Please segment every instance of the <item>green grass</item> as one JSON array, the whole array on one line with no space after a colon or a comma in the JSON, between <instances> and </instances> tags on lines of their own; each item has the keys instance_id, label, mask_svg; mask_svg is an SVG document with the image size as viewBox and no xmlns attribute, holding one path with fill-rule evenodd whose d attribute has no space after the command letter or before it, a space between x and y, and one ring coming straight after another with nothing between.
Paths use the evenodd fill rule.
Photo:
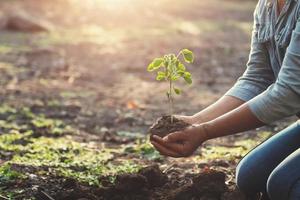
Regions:
<instances>
[{"instance_id":1,"label":"green grass","mask_svg":"<svg viewBox=\"0 0 300 200\"><path fill-rule=\"evenodd\" d=\"M122 150L111 149L107 148L101 149L93 149L88 147L87 144L73 141L71 137L65 136L65 133L71 133L75 131L61 120L47 118L42 115L33 114L30 109L25 107L20 109L16 109L8 105L0 105L0 114L3 118L0 122L0 145L1 152L13 152L13 156L11 160L6 163L29 166L33 166L37 169L44 167L49 169L56 174L68 177L72 177L81 182L87 183L91 185L101 185L101 177L109 175L112 182L117 174L124 172L136 172L141 166L130 161L123 160L119 160L112 162L114 158L114 154L122 153ZM139 149L146 152L151 151L150 147L139 145ZM41 170L39 173L47 174L50 172Z\"/></svg>"},{"instance_id":2,"label":"green grass","mask_svg":"<svg viewBox=\"0 0 300 200\"><path fill-rule=\"evenodd\" d=\"M43 132L49 135L56 136L61 136L66 133L69 133L73 131L71 127L67 125L64 124L63 121L59 120L45 118L44 116L38 116L31 120L31 124L34 128L35 130Z\"/></svg>"},{"instance_id":3,"label":"green grass","mask_svg":"<svg viewBox=\"0 0 300 200\"><path fill-rule=\"evenodd\" d=\"M21 189L15 188L10 191L7 190L6 185L10 183L11 181L15 181L16 179L20 180L21 179L25 179L26 177L25 175L12 169L10 164L7 163L1 166L0 167L0 199L8 199L10 200L15 199L15 196L23 192L23 190Z\"/></svg>"},{"instance_id":4,"label":"green grass","mask_svg":"<svg viewBox=\"0 0 300 200\"><path fill-rule=\"evenodd\" d=\"M151 144L148 137L148 139L137 139L135 143L136 144L131 144L124 147L123 151L126 153L134 154L135 155L139 155L141 159L143 159L155 161L159 161L163 159L163 156L160 155L158 151L156 151L154 147Z\"/></svg>"},{"instance_id":5,"label":"green grass","mask_svg":"<svg viewBox=\"0 0 300 200\"><path fill-rule=\"evenodd\" d=\"M26 146L27 153L20 155L16 155L8 162L12 164L35 166L36 168L44 166L52 169L56 174L68 177L72 177L81 182L87 183L91 185L101 185L101 181L98 177L107 176L114 176L122 172L136 172L141 166L129 161L122 160L115 163L109 162L114 158L112 150L106 148L102 150L92 149L86 147L82 144L71 140L68 138L55 138L40 137L31 141L34 142Z\"/></svg>"},{"instance_id":6,"label":"green grass","mask_svg":"<svg viewBox=\"0 0 300 200\"><path fill-rule=\"evenodd\" d=\"M9 133L12 131L22 132L26 132L30 131L34 135L38 135L42 136L44 135L56 137L61 136L65 134L70 133L74 131L69 125L66 125L62 120L48 118L43 115L39 114L39 115L33 113L30 108L24 107L18 110L14 108L7 105L0 105L0 132L5 133L3 134Z\"/></svg>"},{"instance_id":7,"label":"green grass","mask_svg":"<svg viewBox=\"0 0 300 200\"><path fill-rule=\"evenodd\" d=\"M9 164L5 164L1 166L0 167L0 178L1 182L5 182L19 178L24 178L26 177L22 174L14 170L12 170L10 165Z\"/></svg>"},{"instance_id":8,"label":"green grass","mask_svg":"<svg viewBox=\"0 0 300 200\"><path fill-rule=\"evenodd\" d=\"M238 160L242 157L244 156L263 141L270 137L272 134L271 132L263 131L264 132L259 132L257 136L253 139L249 139L239 140L232 145L232 147L220 146L216 145L203 148L201 150L202 155L201 156L197 156L196 158L202 161L207 161L207 162L219 159L230 161Z\"/></svg>"},{"instance_id":9,"label":"green grass","mask_svg":"<svg viewBox=\"0 0 300 200\"><path fill-rule=\"evenodd\" d=\"M4 151L9 152L19 153L26 150L26 146L17 143L17 141L24 140L30 142L30 139L28 139L29 137L32 133L31 131L28 131L22 134L15 130L16 131L12 130L7 134L0 135L0 150Z\"/></svg>"}]
</instances>

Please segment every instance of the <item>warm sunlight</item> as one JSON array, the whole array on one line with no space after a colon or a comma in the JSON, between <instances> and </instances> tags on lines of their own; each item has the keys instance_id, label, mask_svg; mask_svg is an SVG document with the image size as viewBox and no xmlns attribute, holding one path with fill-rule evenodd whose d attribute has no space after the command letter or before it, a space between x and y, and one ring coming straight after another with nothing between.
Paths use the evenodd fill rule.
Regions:
<instances>
[{"instance_id":1,"label":"warm sunlight","mask_svg":"<svg viewBox=\"0 0 300 200\"><path fill-rule=\"evenodd\" d=\"M105 4L114 6L118 6L123 5L129 2L131 0L97 0Z\"/></svg>"},{"instance_id":2,"label":"warm sunlight","mask_svg":"<svg viewBox=\"0 0 300 200\"><path fill-rule=\"evenodd\" d=\"M78 7L82 9L89 9L96 10L100 8L110 10L120 9L122 10L129 7L135 6L141 3L145 3L144 1L136 0L84 0L86 1L78 0L68 0L72 6L74 8Z\"/></svg>"},{"instance_id":3,"label":"warm sunlight","mask_svg":"<svg viewBox=\"0 0 300 200\"><path fill-rule=\"evenodd\" d=\"M300 47L300 26L298 12L299 3L287 1L282 14L275 23L270 13L277 12L275 4L267 7L270 12L264 12L265 0L49 0L0 0L0 200L182 200L230 200L263 199L274 200L299 199L300 189L300 121L296 117L286 118L300 110ZM277 39L270 30L282 34ZM257 22L269 22L258 26Z\"/></svg>"},{"instance_id":4,"label":"warm sunlight","mask_svg":"<svg viewBox=\"0 0 300 200\"><path fill-rule=\"evenodd\" d=\"M133 1L134 0L92 0L94 1L90 1L93 2L95 5L100 7L104 7L108 9L114 9L125 8L129 5L132 5Z\"/></svg>"}]
</instances>

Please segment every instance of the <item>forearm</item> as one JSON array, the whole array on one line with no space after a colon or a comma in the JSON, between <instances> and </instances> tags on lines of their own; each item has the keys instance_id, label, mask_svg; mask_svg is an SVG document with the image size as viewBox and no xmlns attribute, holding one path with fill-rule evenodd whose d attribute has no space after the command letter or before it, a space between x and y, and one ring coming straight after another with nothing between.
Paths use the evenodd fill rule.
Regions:
<instances>
[{"instance_id":1,"label":"forearm","mask_svg":"<svg viewBox=\"0 0 300 200\"><path fill-rule=\"evenodd\" d=\"M192 116L195 123L203 123L208 122L226 113L240 106L245 102L237 98L230 96L223 96L223 97L219 99L219 100L208 107Z\"/></svg>"},{"instance_id":2,"label":"forearm","mask_svg":"<svg viewBox=\"0 0 300 200\"><path fill-rule=\"evenodd\" d=\"M260 121L257 118L251 111L248 106L247 102L239 107L215 119L205 123L201 125L203 129L204 129L206 133L207 139L210 139L229 135L249 130L263 126L265 124Z\"/></svg>"}]
</instances>

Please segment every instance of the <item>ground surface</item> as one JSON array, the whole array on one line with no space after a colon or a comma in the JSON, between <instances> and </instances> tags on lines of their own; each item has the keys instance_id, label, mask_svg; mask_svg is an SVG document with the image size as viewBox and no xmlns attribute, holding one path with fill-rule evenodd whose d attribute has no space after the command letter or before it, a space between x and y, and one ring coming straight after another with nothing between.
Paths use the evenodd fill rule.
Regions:
<instances>
[{"instance_id":1,"label":"ground surface","mask_svg":"<svg viewBox=\"0 0 300 200\"><path fill-rule=\"evenodd\" d=\"M186 87L182 95L175 100L175 109L177 114L193 114L213 102L227 90L244 70L248 55L253 11L256 1L214 0L208 1L188 0L175 2L171 0L149 1L126 0L122 1L114 0L81 1L77 0L60 1L56 0L42 1L35 0L17 1L2 0L0 5L2 16L6 17L14 13L25 12L37 19L45 21L51 25L50 32L34 33L0 30L0 199L195 199L245 199L234 187L234 170L237 163L249 150L289 123L281 122L278 127L273 126L239 135L208 141L191 158L175 159L162 157L149 144L147 130L157 117L167 114L165 92L167 85L154 82L154 75L146 72L146 66L153 58L165 53L176 52L182 48L189 48L195 52L196 62L187 68L193 73L194 82L191 87ZM203 195L199 189L205 177L198 177L200 172L211 174L208 181L217 192L217 196ZM224 172L226 176L226 185L222 185L222 173L210 171L214 169Z\"/></svg>"}]
</instances>

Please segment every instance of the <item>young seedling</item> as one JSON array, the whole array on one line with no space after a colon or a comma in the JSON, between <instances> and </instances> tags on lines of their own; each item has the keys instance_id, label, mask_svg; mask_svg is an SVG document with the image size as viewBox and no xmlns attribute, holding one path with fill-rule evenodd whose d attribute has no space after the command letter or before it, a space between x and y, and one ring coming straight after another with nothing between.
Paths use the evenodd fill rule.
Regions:
<instances>
[{"instance_id":1,"label":"young seedling","mask_svg":"<svg viewBox=\"0 0 300 200\"><path fill-rule=\"evenodd\" d=\"M182 91L178 88L174 86L174 82L180 79L181 78L183 78L188 85L192 84L192 80L191 73L187 71L185 66L182 61L186 63L192 63L194 60L194 56L193 52L187 49L182 49L177 55L173 54L169 54L165 55L162 57L156 58L149 64L147 69L149 72L156 71L157 71L156 81L167 81L169 84L169 88L167 92L166 92L169 104L169 110L171 118L171 123L173 123L173 109L174 105L173 98L173 92L175 92L175 94L180 95ZM183 60L179 58L182 56Z\"/></svg>"}]
</instances>

